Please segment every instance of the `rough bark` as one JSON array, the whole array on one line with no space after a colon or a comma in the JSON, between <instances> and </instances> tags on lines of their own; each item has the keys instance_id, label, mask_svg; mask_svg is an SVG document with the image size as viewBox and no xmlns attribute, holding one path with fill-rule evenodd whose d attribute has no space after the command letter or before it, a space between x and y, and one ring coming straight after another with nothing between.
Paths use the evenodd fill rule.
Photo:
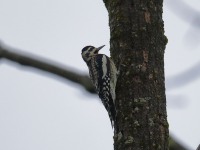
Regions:
<instances>
[{"instance_id":1,"label":"rough bark","mask_svg":"<svg viewBox=\"0 0 200 150\"><path fill-rule=\"evenodd\" d=\"M24 67L33 67L40 70L45 71L49 73L54 74L60 77L62 77L69 81L74 82L81 85L83 87L90 93L94 94L95 89L94 88L90 82L89 77L85 75L83 75L80 71L79 73L74 71L72 70L74 69L68 69L62 65L55 63L55 61L50 60L46 61L47 59L36 56L32 54L26 55L21 49L20 51L9 47L4 44L0 43L0 58L3 58L17 63ZM188 149L172 138L170 138L169 147L170 150L186 150ZM185 76L184 74L176 77L177 79L181 78L185 78L181 76ZM198 70L198 68L193 68L193 71L187 71L189 72L193 72L196 70ZM70 76L73 75L73 78ZM58 78L53 78L56 79Z\"/></svg>"},{"instance_id":2,"label":"rough bark","mask_svg":"<svg viewBox=\"0 0 200 150\"><path fill-rule=\"evenodd\" d=\"M116 92L117 122L118 127L116 130L114 137L114 150L168 150L168 141L169 135L166 108L165 86L164 67L164 52L167 41L167 39L164 34L164 27L162 17L162 12L163 0L149 0L104 0L104 2L108 11L109 17L110 35L111 33L110 46L111 56L115 63L119 71L119 74Z\"/></svg>"}]
</instances>

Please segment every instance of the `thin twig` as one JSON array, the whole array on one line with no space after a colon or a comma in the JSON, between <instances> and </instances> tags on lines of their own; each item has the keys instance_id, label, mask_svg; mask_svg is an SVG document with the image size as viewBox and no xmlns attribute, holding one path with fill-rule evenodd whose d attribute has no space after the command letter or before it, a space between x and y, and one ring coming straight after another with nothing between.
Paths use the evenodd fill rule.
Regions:
<instances>
[{"instance_id":1,"label":"thin twig","mask_svg":"<svg viewBox=\"0 0 200 150\"><path fill-rule=\"evenodd\" d=\"M31 67L36 68L40 70L48 72L63 78L69 80L82 86L89 92L93 94L95 94L95 92L94 88L91 83L89 77L86 75L81 75L81 73L78 73L71 70L66 67L55 62L49 60L47 61L46 59L30 54L26 54L20 50L14 49L4 45L5 44L0 43L0 59L7 59L14 62L19 64L23 66ZM184 147L180 145L177 141L171 138L170 150L176 149L176 148L181 146L183 150L185 149Z\"/></svg>"},{"instance_id":2,"label":"thin twig","mask_svg":"<svg viewBox=\"0 0 200 150\"><path fill-rule=\"evenodd\" d=\"M24 54L24 52L11 48L8 47L1 43L0 44L0 59L2 58L7 59L14 62L24 66L33 67L46 72L51 73L64 78L80 85L84 87L87 91L91 93L95 93L94 87L93 86L88 76L86 75L81 75L81 73L79 73L75 72L70 69L67 69L67 67L63 65L55 65L59 63L57 63L52 61L48 61L45 59L37 56Z\"/></svg>"}]
</instances>

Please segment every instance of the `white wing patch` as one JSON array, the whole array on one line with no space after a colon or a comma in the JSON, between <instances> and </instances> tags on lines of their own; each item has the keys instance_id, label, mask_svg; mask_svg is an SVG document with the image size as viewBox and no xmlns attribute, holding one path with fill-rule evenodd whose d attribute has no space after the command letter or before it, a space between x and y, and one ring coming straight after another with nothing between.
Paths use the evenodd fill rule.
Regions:
<instances>
[{"instance_id":1,"label":"white wing patch","mask_svg":"<svg viewBox=\"0 0 200 150\"><path fill-rule=\"evenodd\" d=\"M106 76L107 72L107 59L105 55L103 55L102 60L102 66L103 74L102 79Z\"/></svg>"},{"instance_id":2,"label":"white wing patch","mask_svg":"<svg viewBox=\"0 0 200 150\"><path fill-rule=\"evenodd\" d=\"M115 104L116 95L115 91L117 79L117 70L115 66L115 65L112 60L110 60L111 66L111 79L110 83L111 81L110 87L111 85L111 89L114 89L110 91L114 102Z\"/></svg>"}]
</instances>

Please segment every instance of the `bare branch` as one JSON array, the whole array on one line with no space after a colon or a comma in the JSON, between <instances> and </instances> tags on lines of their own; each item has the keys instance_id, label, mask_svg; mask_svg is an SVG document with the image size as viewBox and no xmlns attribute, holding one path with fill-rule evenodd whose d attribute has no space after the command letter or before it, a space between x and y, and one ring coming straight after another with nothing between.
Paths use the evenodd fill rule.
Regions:
<instances>
[{"instance_id":1,"label":"bare branch","mask_svg":"<svg viewBox=\"0 0 200 150\"><path fill-rule=\"evenodd\" d=\"M59 64L55 62L30 54L26 54L20 50L14 49L4 45L5 44L0 43L0 59L2 58L7 59L14 62L19 64L23 66L31 67L36 68L40 70L48 72L63 78L69 80L82 86L89 92L93 94L95 94L95 92L94 88L91 83L89 77L86 75L81 75L81 73L79 73L75 72L70 69L67 69L67 67ZM185 149L184 147L180 145L177 141L171 138L170 143L170 150L176 149L178 147L182 147L183 150Z\"/></svg>"},{"instance_id":2,"label":"bare branch","mask_svg":"<svg viewBox=\"0 0 200 150\"><path fill-rule=\"evenodd\" d=\"M166 84L167 89L172 89L181 87L186 85L198 79L199 77L200 79L200 62L198 63L192 67L191 67L187 70L177 75L170 77L169 77L165 80L167 81Z\"/></svg>"},{"instance_id":3,"label":"bare branch","mask_svg":"<svg viewBox=\"0 0 200 150\"><path fill-rule=\"evenodd\" d=\"M194 26L198 28L200 27L200 12L197 10L196 10L188 5L188 4L181 0L175 0L177 1L171 0L167 0L166 3L172 11L184 21L185 21L192 24Z\"/></svg>"},{"instance_id":4,"label":"bare branch","mask_svg":"<svg viewBox=\"0 0 200 150\"><path fill-rule=\"evenodd\" d=\"M186 150L190 149L190 148L182 143L179 142L171 136L170 135L169 142L169 146L170 144L169 150Z\"/></svg>"},{"instance_id":5,"label":"bare branch","mask_svg":"<svg viewBox=\"0 0 200 150\"><path fill-rule=\"evenodd\" d=\"M199 145L196 150L200 150L200 143Z\"/></svg>"},{"instance_id":6,"label":"bare branch","mask_svg":"<svg viewBox=\"0 0 200 150\"><path fill-rule=\"evenodd\" d=\"M10 48L1 43L0 44L0 59L3 58L17 63L24 66L33 67L46 72L51 73L60 77L62 77L73 82L83 86L87 91L94 94L95 92L94 88L88 76L86 75L81 75L81 73L79 73L75 72L63 65L58 65L58 63L51 61L48 60L37 56L24 54L24 52L22 52L16 49Z\"/></svg>"},{"instance_id":7,"label":"bare branch","mask_svg":"<svg viewBox=\"0 0 200 150\"><path fill-rule=\"evenodd\" d=\"M58 63L54 61L50 60L31 54L26 54L23 51L12 48L9 47L1 43L0 44L0 59L3 58L14 62L24 66L36 68L40 70L48 72L63 78L69 80L82 86L89 92L93 94L95 94L95 90L88 76L89 75L82 75L82 73L78 73L77 71L73 71L64 65ZM194 81L200 77L200 63L198 63L186 71L175 76L166 78L167 81L166 84L167 89L172 89L180 87L188 84Z\"/></svg>"},{"instance_id":8,"label":"bare branch","mask_svg":"<svg viewBox=\"0 0 200 150\"><path fill-rule=\"evenodd\" d=\"M177 1L171 0L167 0L165 3L167 4L168 8L170 8L174 13L176 15L181 19L186 22L190 24L190 26L184 37L184 44L187 43L189 43L192 48L192 49L197 48L198 45L199 47L199 42L200 36L199 31L200 33L200 12L194 8L193 8L186 3L182 0L175 0Z\"/></svg>"}]
</instances>

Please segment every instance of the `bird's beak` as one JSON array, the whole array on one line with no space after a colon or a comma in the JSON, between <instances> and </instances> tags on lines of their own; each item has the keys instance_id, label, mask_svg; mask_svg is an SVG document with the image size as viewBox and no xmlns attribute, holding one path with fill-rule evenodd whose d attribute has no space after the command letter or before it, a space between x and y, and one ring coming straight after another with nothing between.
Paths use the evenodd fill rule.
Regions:
<instances>
[{"instance_id":1,"label":"bird's beak","mask_svg":"<svg viewBox=\"0 0 200 150\"><path fill-rule=\"evenodd\" d=\"M106 45L103 45L97 48L98 51L104 47Z\"/></svg>"}]
</instances>

